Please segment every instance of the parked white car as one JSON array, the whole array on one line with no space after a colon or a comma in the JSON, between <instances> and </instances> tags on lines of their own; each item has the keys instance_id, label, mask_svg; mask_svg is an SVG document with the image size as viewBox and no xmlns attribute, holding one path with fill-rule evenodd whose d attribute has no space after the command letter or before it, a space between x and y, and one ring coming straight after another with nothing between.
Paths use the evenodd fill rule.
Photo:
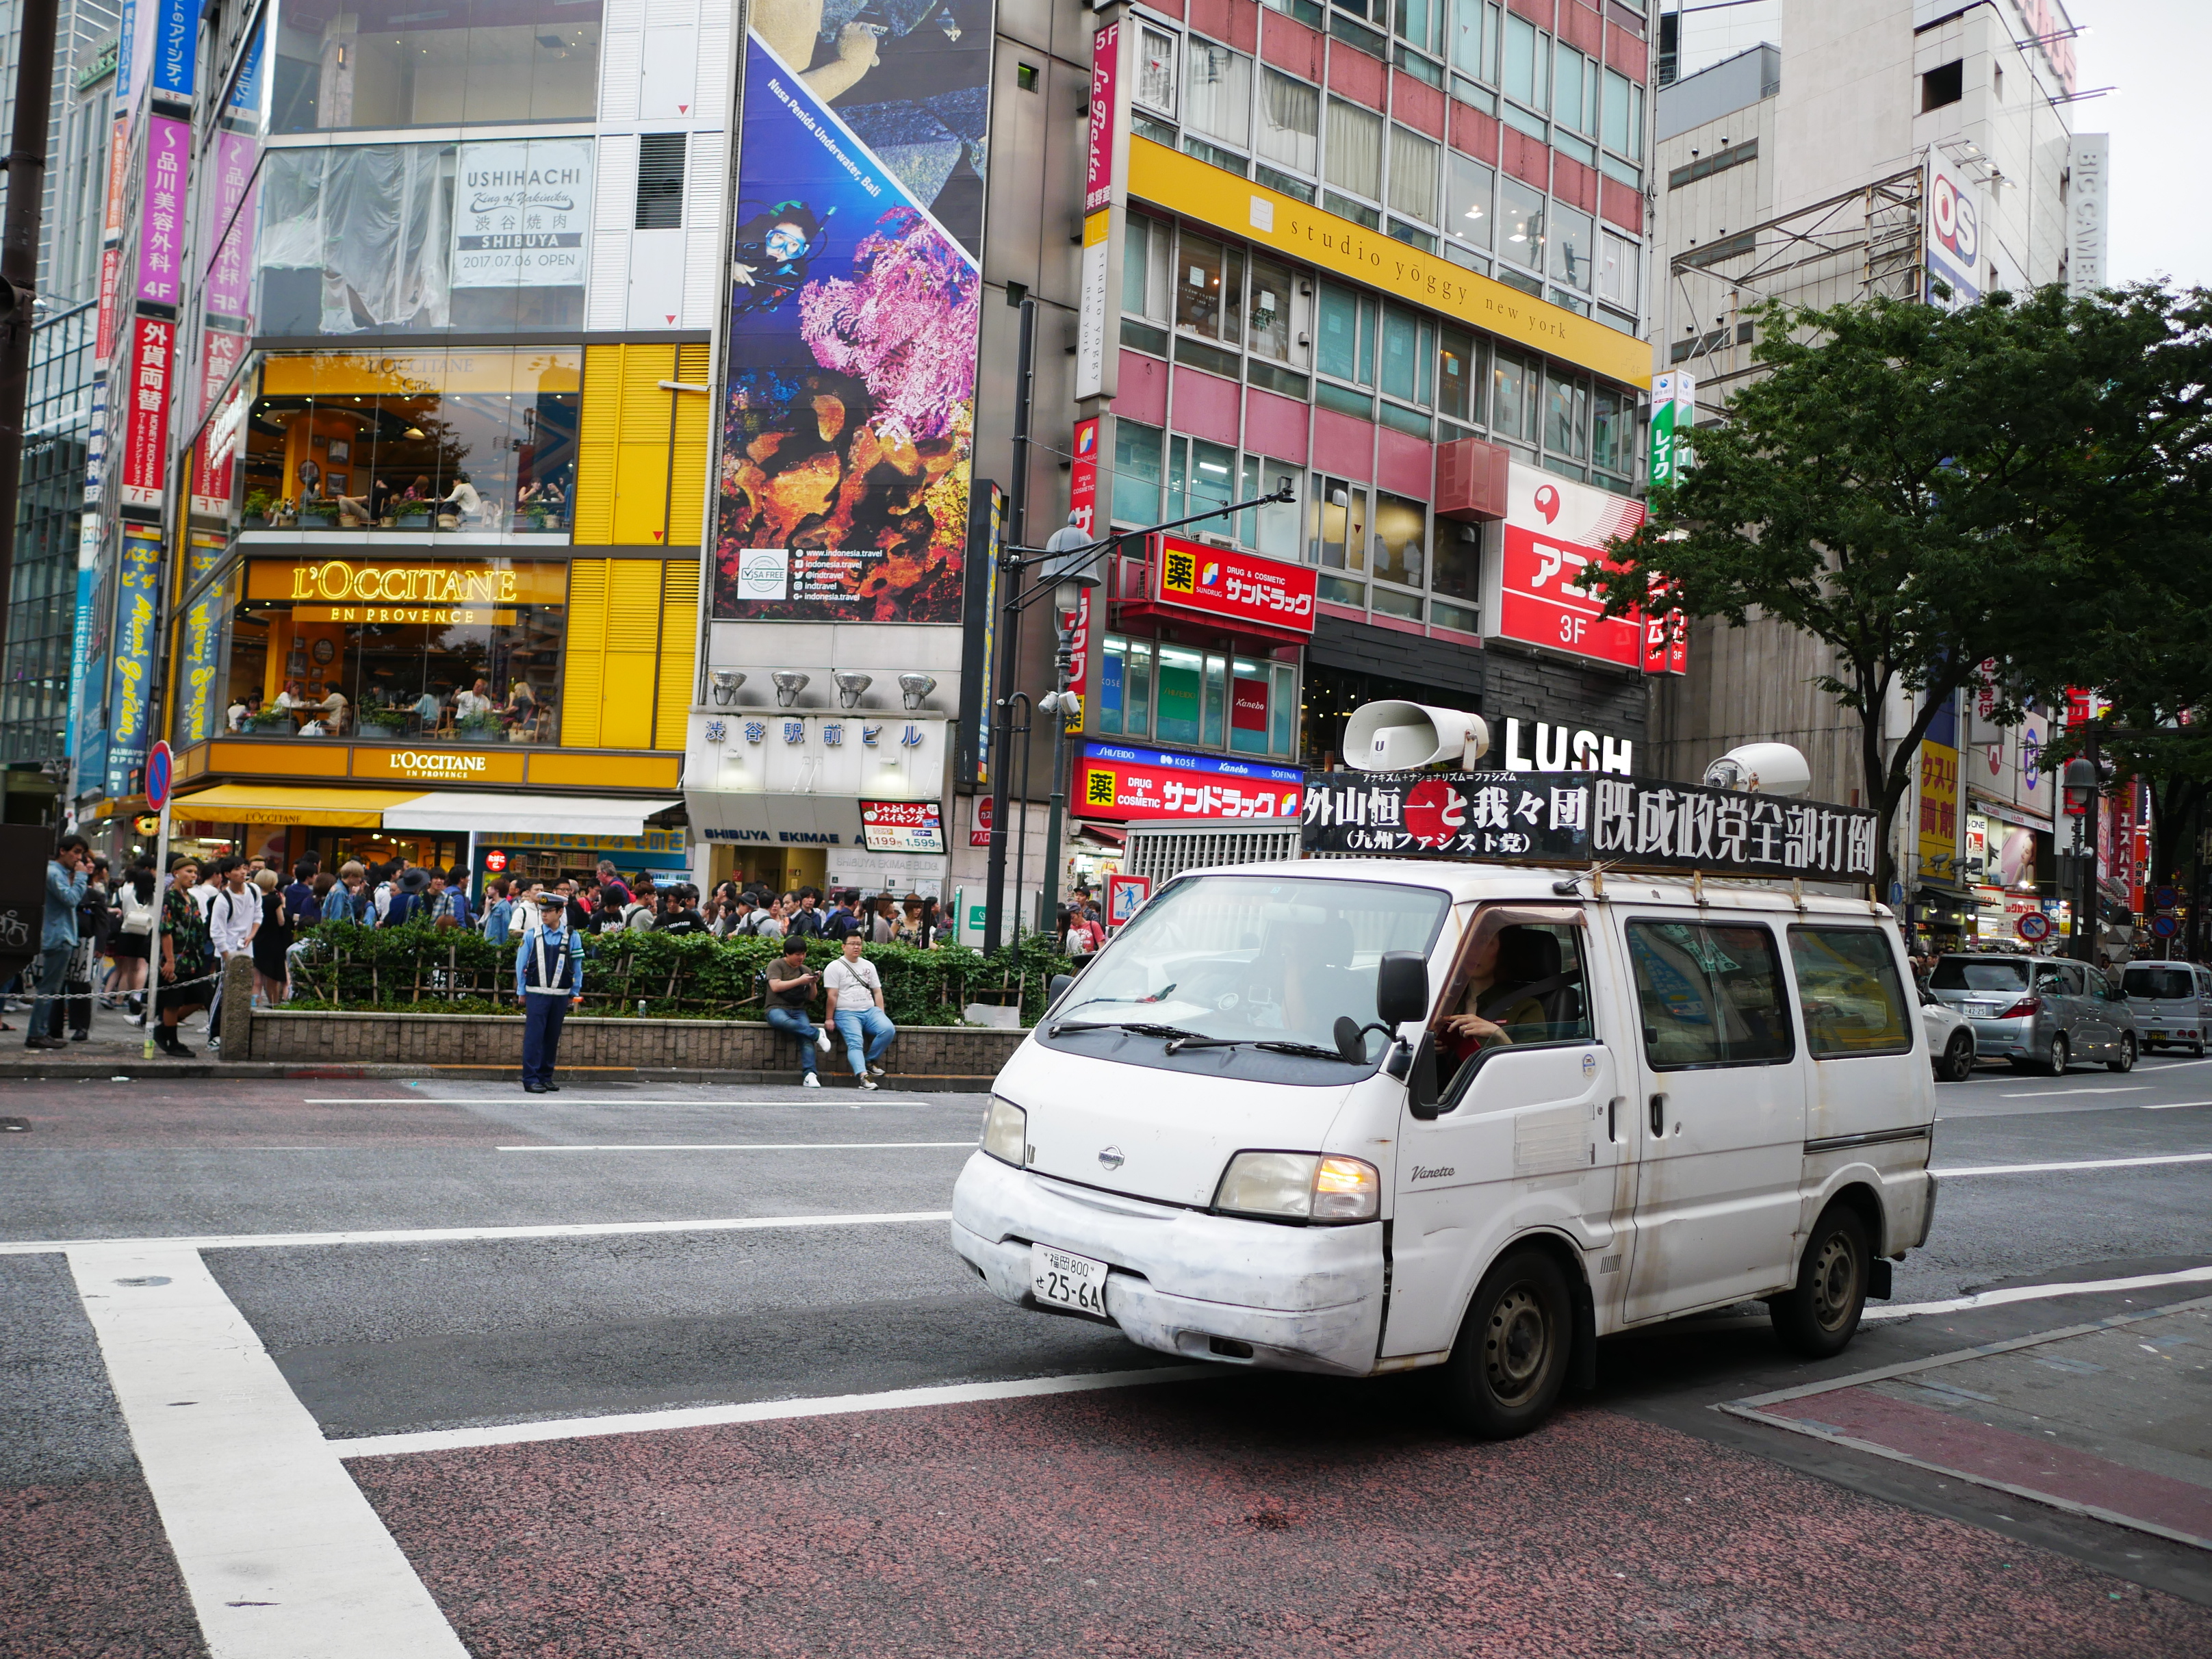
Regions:
<instances>
[{"instance_id":1,"label":"parked white car","mask_svg":"<svg viewBox=\"0 0 2212 1659\"><path fill-rule=\"evenodd\" d=\"M1967 1080L1972 1074L1976 1060L1976 1039L1972 1023L1923 989L1919 992L1923 1023L1927 1033L1930 1056L1937 1080L1957 1082Z\"/></svg>"}]
</instances>

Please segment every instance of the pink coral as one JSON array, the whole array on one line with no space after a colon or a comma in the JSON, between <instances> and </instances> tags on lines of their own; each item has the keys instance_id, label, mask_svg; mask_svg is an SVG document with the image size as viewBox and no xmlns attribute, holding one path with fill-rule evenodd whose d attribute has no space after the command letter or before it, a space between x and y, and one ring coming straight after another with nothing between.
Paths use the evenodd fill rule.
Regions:
<instances>
[{"instance_id":1,"label":"pink coral","mask_svg":"<svg viewBox=\"0 0 2212 1659\"><path fill-rule=\"evenodd\" d=\"M829 279L809 284L800 296L801 332L820 366L863 380L875 400L877 421L902 427L915 439L939 437L963 422L975 391L976 344L980 322L980 291L974 268L933 224L909 209L886 212L854 252L853 280Z\"/></svg>"}]
</instances>

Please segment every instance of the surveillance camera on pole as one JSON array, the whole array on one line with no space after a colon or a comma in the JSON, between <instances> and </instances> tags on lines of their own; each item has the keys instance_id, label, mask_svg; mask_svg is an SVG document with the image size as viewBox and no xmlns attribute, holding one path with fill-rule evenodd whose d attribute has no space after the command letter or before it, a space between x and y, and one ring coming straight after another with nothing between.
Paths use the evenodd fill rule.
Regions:
<instances>
[{"instance_id":1,"label":"surveillance camera on pole","mask_svg":"<svg viewBox=\"0 0 2212 1659\"><path fill-rule=\"evenodd\" d=\"M1468 712L1394 700L1364 704L1349 716L1343 741L1346 763L1357 769L1378 772L1406 771L1441 764L1472 770L1490 748L1490 730L1481 717Z\"/></svg>"}]
</instances>

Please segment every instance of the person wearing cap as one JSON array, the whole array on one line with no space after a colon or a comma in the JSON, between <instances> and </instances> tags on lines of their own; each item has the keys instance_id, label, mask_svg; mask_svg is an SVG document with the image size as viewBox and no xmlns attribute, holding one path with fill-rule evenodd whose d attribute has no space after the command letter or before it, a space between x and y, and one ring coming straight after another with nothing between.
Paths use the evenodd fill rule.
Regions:
<instances>
[{"instance_id":1,"label":"person wearing cap","mask_svg":"<svg viewBox=\"0 0 2212 1659\"><path fill-rule=\"evenodd\" d=\"M568 926L567 897L556 891L536 895L541 908L541 926L525 933L516 955L515 988L525 1018L521 1086L528 1092L557 1091L559 1085L552 1081L562 1026L569 1010L581 1004L583 941Z\"/></svg>"}]
</instances>

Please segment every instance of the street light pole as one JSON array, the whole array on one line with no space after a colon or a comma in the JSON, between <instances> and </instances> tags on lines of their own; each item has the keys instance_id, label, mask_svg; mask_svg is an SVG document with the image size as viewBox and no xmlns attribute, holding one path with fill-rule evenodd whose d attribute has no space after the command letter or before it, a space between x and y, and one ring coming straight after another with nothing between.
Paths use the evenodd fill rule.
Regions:
<instances>
[{"instance_id":1,"label":"street light pole","mask_svg":"<svg viewBox=\"0 0 2212 1659\"><path fill-rule=\"evenodd\" d=\"M1020 306L1012 471L1007 494L1007 547L998 555L1008 582L999 664L994 669L994 735L989 749L993 809L987 856L986 908L983 947L988 953L1003 944L1013 732L1011 729L1012 700L1019 663L1020 588L1023 562L1013 552L1025 542L1036 301L1025 295ZM1026 825L1026 789L1020 806Z\"/></svg>"}]
</instances>

